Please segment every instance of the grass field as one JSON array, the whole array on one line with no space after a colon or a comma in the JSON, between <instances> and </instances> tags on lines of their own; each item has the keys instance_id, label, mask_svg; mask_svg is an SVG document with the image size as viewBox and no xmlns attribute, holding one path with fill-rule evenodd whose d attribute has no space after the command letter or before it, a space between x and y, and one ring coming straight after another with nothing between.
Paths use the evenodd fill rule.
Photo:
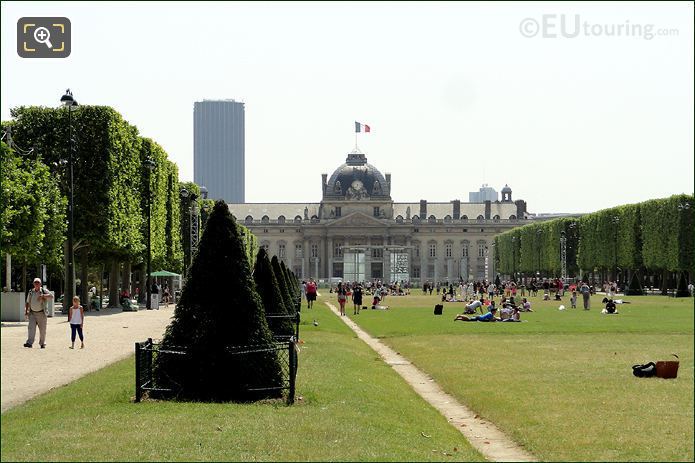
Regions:
<instances>
[{"instance_id":1,"label":"grass field","mask_svg":"<svg viewBox=\"0 0 695 463\"><path fill-rule=\"evenodd\" d=\"M693 461L693 298L676 299L659 296L630 297L631 304L619 305L620 315L608 316L600 314L602 296L592 297L592 310L572 309L558 311L559 302L533 299L535 313L522 313L523 323L486 323L453 321L455 314L463 311L462 303L444 303L444 316L433 316L433 306L440 300L435 296L387 297L388 311L366 311L350 317L372 335L380 338L434 378L443 388L484 417L495 423L509 435L542 460L607 461ZM671 352L680 355L678 379L635 378L631 369L632 364L672 359ZM568 297L562 303L569 308Z\"/></svg>"},{"instance_id":2,"label":"grass field","mask_svg":"<svg viewBox=\"0 0 695 463\"><path fill-rule=\"evenodd\" d=\"M3 414L1 428L1 461L79 461L102 460L137 461L208 461L213 460L256 461L434 461L445 459L455 461L479 461L483 459L444 418L415 394L390 367L386 365L336 317L324 307L305 314L310 317L302 326L303 345L300 353L297 392L302 398L292 406L276 403L244 404L222 404L155 402L132 403L134 366L132 358L89 375L65 387L59 388ZM311 322L315 317L320 324L317 328Z\"/></svg>"}]
</instances>

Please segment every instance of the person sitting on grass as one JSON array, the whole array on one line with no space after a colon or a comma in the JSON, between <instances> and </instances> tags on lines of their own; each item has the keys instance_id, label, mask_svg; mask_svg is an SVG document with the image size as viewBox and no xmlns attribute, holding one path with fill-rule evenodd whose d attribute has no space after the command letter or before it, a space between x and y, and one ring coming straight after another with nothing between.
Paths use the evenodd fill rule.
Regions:
<instances>
[{"instance_id":1,"label":"person sitting on grass","mask_svg":"<svg viewBox=\"0 0 695 463\"><path fill-rule=\"evenodd\" d=\"M521 322L520 317L520 308L518 307L514 307L509 317L506 318L502 317L501 321L506 322Z\"/></svg>"},{"instance_id":2,"label":"person sitting on grass","mask_svg":"<svg viewBox=\"0 0 695 463\"><path fill-rule=\"evenodd\" d=\"M543 296L543 300L546 301L550 300L550 297L548 292L545 292Z\"/></svg>"},{"instance_id":3,"label":"person sitting on grass","mask_svg":"<svg viewBox=\"0 0 695 463\"><path fill-rule=\"evenodd\" d=\"M615 302L611 299L608 299L608 300L605 307L602 312L604 314L618 314L618 313Z\"/></svg>"},{"instance_id":4,"label":"person sitting on grass","mask_svg":"<svg viewBox=\"0 0 695 463\"><path fill-rule=\"evenodd\" d=\"M520 309L523 311L528 312L533 312L532 308L531 307L531 303L526 299L528 298L524 298L523 297L522 302Z\"/></svg>"},{"instance_id":5,"label":"person sitting on grass","mask_svg":"<svg viewBox=\"0 0 695 463\"><path fill-rule=\"evenodd\" d=\"M479 300L473 300L470 304L466 304L464 313L467 314L474 314L478 308L481 308L481 315L482 313L482 307L484 300L482 296Z\"/></svg>"},{"instance_id":6,"label":"person sitting on grass","mask_svg":"<svg viewBox=\"0 0 695 463\"><path fill-rule=\"evenodd\" d=\"M478 321L487 322L500 321L500 319L495 317L496 312L497 310L493 303L489 307L489 311L483 315L473 317L469 317L465 315L459 314L455 317L454 321L460 320L461 321Z\"/></svg>"}]
</instances>

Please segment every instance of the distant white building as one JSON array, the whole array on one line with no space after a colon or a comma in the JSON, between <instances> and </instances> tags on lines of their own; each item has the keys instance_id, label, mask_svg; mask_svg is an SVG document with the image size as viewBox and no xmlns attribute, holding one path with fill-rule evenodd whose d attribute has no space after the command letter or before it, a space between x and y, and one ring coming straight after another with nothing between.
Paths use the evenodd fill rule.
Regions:
<instances>
[{"instance_id":1,"label":"distant white building","mask_svg":"<svg viewBox=\"0 0 695 463\"><path fill-rule=\"evenodd\" d=\"M394 202L391 196L391 175L382 173L369 163L363 153L353 150L331 176L322 173L322 201L318 203L229 203L229 209L238 221L250 229L270 255L277 255L299 278L332 279L338 278L348 281L374 280L423 282L491 279L495 277L493 240L496 235L529 222L525 200L512 201L512 191L507 185L502 191L502 201L498 201L495 190L484 185L492 194L491 198L467 203L456 200L445 202L431 202L424 200L412 203Z\"/></svg>"},{"instance_id":2,"label":"distant white building","mask_svg":"<svg viewBox=\"0 0 695 463\"><path fill-rule=\"evenodd\" d=\"M487 184L483 184L478 192L469 192L469 203L482 203L486 201L490 201L494 202L498 200L498 195L497 191L493 188L488 186Z\"/></svg>"}]
</instances>

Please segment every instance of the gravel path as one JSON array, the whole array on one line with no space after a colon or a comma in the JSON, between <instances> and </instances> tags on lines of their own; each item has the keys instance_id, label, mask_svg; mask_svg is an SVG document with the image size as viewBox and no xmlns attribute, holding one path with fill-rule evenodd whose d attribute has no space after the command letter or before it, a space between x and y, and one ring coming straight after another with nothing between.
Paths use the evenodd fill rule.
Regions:
<instances>
[{"instance_id":1,"label":"gravel path","mask_svg":"<svg viewBox=\"0 0 695 463\"><path fill-rule=\"evenodd\" d=\"M69 383L80 377L109 365L134 353L134 343L149 338L160 339L173 314L173 304L167 309L132 312L123 312L119 309L103 309L98 312L85 312L85 322L84 326L85 348L79 350L79 336L74 350L70 350L70 330L66 314L58 314L48 319L46 349L40 349L38 328L33 349L23 347L27 337L27 322L11 323L1 323L1 365L1 408L3 412L49 390Z\"/></svg>"},{"instance_id":2,"label":"gravel path","mask_svg":"<svg viewBox=\"0 0 695 463\"><path fill-rule=\"evenodd\" d=\"M453 426L462 433L467 440L490 461L537 461L539 460L515 443L492 423L483 419L440 388L433 379L418 369L407 359L391 349L377 339L370 336L348 317L341 317L338 310L333 304L326 302L331 311L336 315L376 352L425 400L441 413L449 422Z\"/></svg>"}]
</instances>

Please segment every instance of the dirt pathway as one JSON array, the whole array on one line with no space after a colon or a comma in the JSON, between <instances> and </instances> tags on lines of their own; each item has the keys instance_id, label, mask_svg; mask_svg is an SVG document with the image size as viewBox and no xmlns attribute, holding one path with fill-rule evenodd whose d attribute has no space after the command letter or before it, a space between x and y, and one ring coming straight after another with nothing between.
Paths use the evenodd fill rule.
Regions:
<instances>
[{"instance_id":1,"label":"dirt pathway","mask_svg":"<svg viewBox=\"0 0 695 463\"><path fill-rule=\"evenodd\" d=\"M365 332L355 323L347 317L341 317L338 310L333 304L326 302L327 306L353 330L359 338L369 345L388 364L424 399L440 412L449 422L453 426L463 434L469 442L489 460L494 461L539 461L535 457L516 444L493 424L480 418L472 411L460 403L452 396L443 391L431 378L411 364L408 360Z\"/></svg>"},{"instance_id":2,"label":"dirt pathway","mask_svg":"<svg viewBox=\"0 0 695 463\"><path fill-rule=\"evenodd\" d=\"M69 383L80 377L109 365L134 353L134 343L151 338L160 339L173 313L173 304L167 309L132 312L123 312L119 309L104 309L98 312L86 312L84 325L85 349L79 349L79 338L77 338L75 350L70 350L70 328L67 322L67 315L58 314L48 319L46 349L39 349L39 334L37 329L36 340L32 348L23 347L27 337L27 322L3 322L0 333L1 341L0 367L1 373L1 408L3 412L49 390Z\"/></svg>"}]
</instances>

